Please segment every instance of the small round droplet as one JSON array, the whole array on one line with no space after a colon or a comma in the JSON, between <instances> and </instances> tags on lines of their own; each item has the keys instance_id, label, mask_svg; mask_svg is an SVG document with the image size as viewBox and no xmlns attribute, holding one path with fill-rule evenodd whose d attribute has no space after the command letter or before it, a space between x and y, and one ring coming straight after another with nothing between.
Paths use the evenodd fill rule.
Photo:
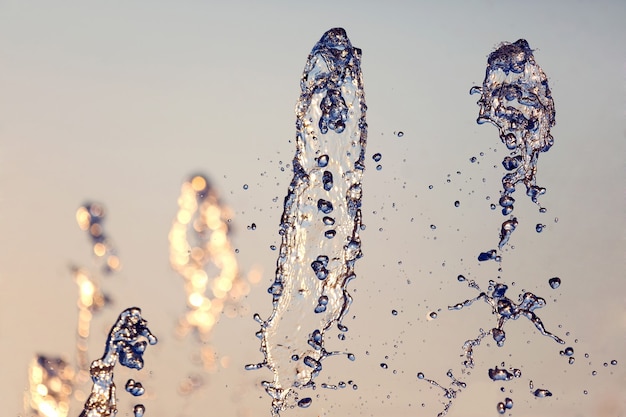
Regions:
<instances>
[{"instance_id":1,"label":"small round droplet","mask_svg":"<svg viewBox=\"0 0 626 417\"><path fill-rule=\"evenodd\" d=\"M429 316L429 318L434 320L435 319L436 319L438 315L437 314L437 313L433 311L434 312L430 312L428 316Z\"/></svg>"},{"instance_id":2,"label":"small round droplet","mask_svg":"<svg viewBox=\"0 0 626 417\"><path fill-rule=\"evenodd\" d=\"M537 233L541 233L545 227L545 225L541 224L536 224L536 228L535 228Z\"/></svg>"},{"instance_id":3,"label":"small round droplet","mask_svg":"<svg viewBox=\"0 0 626 417\"><path fill-rule=\"evenodd\" d=\"M459 202L458 200L454 202L454 206L457 207L461 206L460 205L460 200Z\"/></svg>"},{"instance_id":4,"label":"small round droplet","mask_svg":"<svg viewBox=\"0 0 626 417\"><path fill-rule=\"evenodd\" d=\"M382 171L382 164L381 166L380 164L376 166L376 170L380 171L381 169Z\"/></svg>"},{"instance_id":5,"label":"small round droplet","mask_svg":"<svg viewBox=\"0 0 626 417\"><path fill-rule=\"evenodd\" d=\"M134 417L143 417L143 416L145 412L145 408L143 404L139 404L135 405L133 410L134 414Z\"/></svg>"},{"instance_id":6,"label":"small round droplet","mask_svg":"<svg viewBox=\"0 0 626 417\"><path fill-rule=\"evenodd\" d=\"M467 279L462 275L458 275L457 278L458 281L461 282L465 281Z\"/></svg>"},{"instance_id":7,"label":"small round droplet","mask_svg":"<svg viewBox=\"0 0 626 417\"><path fill-rule=\"evenodd\" d=\"M473 156L474 157L472 157L469 159L471 163L475 163L477 160L477 158Z\"/></svg>"},{"instance_id":8,"label":"small round droplet","mask_svg":"<svg viewBox=\"0 0 626 417\"><path fill-rule=\"evenodd\" d=\"M568 360L568 362L570 365L574 364L575 360L575 358L574 357L570 357Z\"/></svg>"},{"instance_id":9,"label":"small round droplet","mask_svg":"<svg viewBox=\"0 0 626 417\"><path fill-rule=\"evenodd\" d=\"M350 361L354 361L355 359L355 355L351 353L348 353L347 356Z\"/></svg>"},{"instance_id":10,"label":"small round droplet","mask_svg":"<svg viewBox=\"0 0 626 417\"><path fill-rule=\"evenodd\" d=\"M503 402L499 402L497 405L497 410L499 414L504 414L506 410L505 405Z\"/></svg>"},{"instance_id":11,"label":"small round droplet","mask_svg":"<svg viewBox=\"0 0 626 417\"><path fill-rule=\"evenodd\" d=\"M379 162L382 158L382 155L379 153L375 153L372 157L372 158L375 162Z\"/></svg>"},{"instance_id":12,"label":"small round droplet","mask_svg":"<svg viewBox=\"0 0 626 417\"><path fill-rule=\"evenodd\" d=\"M417 378L420 379L424 379L425 376L424 375L422 372L418 372L417 374Z\"/></svg>"},{"instance_id":13,"label":"small round droplet","mask_svg":"<svg viewBox=\"0 0 626 417\"><path fill-rule=\"evenodd\" d=\"M248 184L244 184L243 187L244 190L247 190L249 188Z\"/></svg>"},{"instance_id":14,"label":"small round droplet","mask_svg":"<svg viewBox=\"0 0 626 417\"><path fill-rule=\"evenodd\" d=\"M570 355L571 357L574 353L574 349L572 347L568 347L564 350L564 354L569 357Z\"/></svg>"},{"instance_id":15,"label":"small round droplet","mask_svg":"<svg viewBox=\"0 0 626 417\"><path fill-rule=\"evenodd\" d=\"M432 224L431 223L430 227L433 231L434 230L436 229L436 225Z\"/></svg>"},{"instance_id":16,"label":"small round droplet","mask_svg":"<svg viewBox=\"0 0 626 417\"><path fill-rule=\"evenodd\" d=\"M508 398L505 398L504 404L507 409L511 409L512 408L514 404L513 405L513 400L511 398L507 397Z\"/></svg>"},{"instance_id":17,"label":"small round droplet","mask_svg":"<svg viewBox=\"0 0 626 417\"><path fill-rule=\"evenodd\" d=\"M274 245L270 245L270 249L272 250L276 250L276 246Z\"/></svg>"},{"instance_id":18,"label":"small round droplet","mask_svg":"<svg viewBox=\"0 0 626 417\"><path fill-rule=\"evenodd\" d=\"M561 284L561 279L558 277L552 277L554 278L550 278L548 281L549 284L552 289L557 289Z\"/></svg>"},{"instance_id":19,"label":"small round droplet","mask_svg":"<svg viewBox=\"0 0 626 417\"><path fill-rule=\"evenodd\" d=\"M397 310L393 309L391 312L393 316L397 316L398 312Z\"/></svg>"},{"instance_id":20,"label":"small round droplet","mask_svg":"<svg viewBox=\"0 0 626 417\"><path fill-rule=\"evenodd\" d=\"M397 133L397 137L402 137L404 136L404 132L402 131L398 131Z\"/></svg>"},{"instance_id":21,"label":"small round droplet","mask_svg":"<svg viewBox=\"0 0 626 417\"><path fill-rule=\"evenodd\" d=\"M617 365L618 361L617 363L617 359L616 361L615 359L610 361L611 365Z\"/></svg>"},{"instance_id":22,"label":"small round droplet","mask_svg":"<svg viewBox=\"0 0 626 417\"><path fill-rule=\"evenodd\" d=\"M380 366L382 369L388 369L388 365L385 363L381 363Z\"/></svg>"}]
</instances>

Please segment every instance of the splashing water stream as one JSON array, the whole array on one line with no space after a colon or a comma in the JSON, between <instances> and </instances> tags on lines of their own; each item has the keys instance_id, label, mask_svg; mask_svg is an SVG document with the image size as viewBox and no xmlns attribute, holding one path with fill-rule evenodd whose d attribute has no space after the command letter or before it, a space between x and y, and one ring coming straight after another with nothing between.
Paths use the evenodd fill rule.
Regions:
<instances>
[{"instance_id":1,"label":"splashing water stream","mask_svg":"<svg viewBox=\"0 0 626 417\"><path fill-rule=\"evenodd\" d=\"M480 107L477 123L481 124L489 122L498 127L500 139L511 152L502 162L503 166L509 172L502 177L503 190L499 202L504 216L513 212L515 200L512 196L518 183L522 182L526 188L526 193L534 203L538 203L537 198L546 192L545 188L537 186L536 181L537 164L539 153L548 151L554 142L549 130L555 125L555 113L554 104L546 75L535 61L532 50L526 40L521 39L513 43L504 43L489 55L485 77L482 87L474 86L469 94L480 93L481 96L477 103ZM517 218L512 217L502 223L498 247L502 249L517 226Z\"/></svg>"},{"instance_id":2,"label":"splashing water stream","mask_svg":"<svg viewBox=\"0 0 626 417\"><path fill-rule=\"evenodd\" d=\"M116 388L113 379L113 372L118 360L122 366L139 370L144 366L143 355L148 344L153 345L157 343L157 339L148 329L146 320L142 318L140 308L133 307L125 310L120 314L116 322L111 329L106 342L103 357L92 362L90 372L93 386L80 417L115 417L117 410ZM137 383L130 384L135 388ZM140 414L143 415L143 409Z\"/></svg>"},{"instance_id":3,"label":"splashing water stream","mask_svg":"<svg viewBox=\"0 0 626 417\"><path fill-rule=\"evenodd\" d=\"M326 350L325 334L334 324L342 332L348 331L342 321L352 301L346 285L355 277L354 262L362 256L360 239L362 180L367 132L365 117L366 109L360 64L361 50L353 47L344 30L336 27L326 32L309 54L301 80L301 94L296 107L296 152L293 162L293 175L284 204L280 228L281 243L275 279L268 291L272 296L273 309L269 318L263 321L257 313L254 318L262 325L259 332L264 360L256 365L247 365L247 369L267 368L273 372L273 380L264 382L265 389L272 398L272 413L277 416L285 407L295 388L314 387L313 379L321 372L324 358L337 353ZM298 400L296 393L293 400L303 407L308 407L312 401L308 398Z\"/></svg>"}]
</instances>

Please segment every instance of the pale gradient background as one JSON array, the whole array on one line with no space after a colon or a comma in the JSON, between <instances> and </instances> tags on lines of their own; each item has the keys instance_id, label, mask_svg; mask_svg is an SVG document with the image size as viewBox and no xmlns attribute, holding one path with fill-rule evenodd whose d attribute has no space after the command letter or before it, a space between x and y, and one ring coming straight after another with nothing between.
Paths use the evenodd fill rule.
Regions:
<instances>
[{"instance_id":1,"label":"pale gradient background","mask_svg":"<svg viewBox=\"0 0 626 417\"><path fill-rule=\"evenodd\" d=\"M261 360L253 312L268 316L272 301L266 292L275 264L281 203L292 175L284 166L293 159L294 111L302 68L312 46L330 27L343 26L355 46L362 48L369 130L363 209L367 228L362 234L365 257L355 266L359 277L350 287L354 296L346 342L327 342L357 354L357 361L328 358L318 382L356 381L359 390L316 390L312 407L285 412L284 416L435 416L441 409L441 393L414 377L419 370L442 382L449 368L459 374L461 342L494 325L488 306L482 302L466 310L447 312L446 306L477 295L455 279L460 272L484 285L498 275L496 263L477 263L478 252L495 247L502 216L488 207L499 196L502 158L506 153L494 126L475 124L478 108L468 89L482 82L487 55L501 42L527 38L549 80L557 110L554 148L539 157L538 183L549 191L540 199L549 212L541 216L520 189L515 210L520 223L502 263L502 280L516 282L511 297L525 288L546 298L548 306L538 312L545 324L575 348L576 364L570 365L558 353L563 347L538 334L525 318L508 324L505 347L481 345L476 352L477 365L449 416L497 416L495 405L509 395L515 402L511 416L624 416L626 383L625 168L626 3L620 1L584 2L497 1L451 2L384 1L253 2L163 1L57 2L0 0L0 350L0 400L3 416L21 415L29 361L38 352L73 359L77 290L66 268L71 262L94 268L87 236L76 227L75 209L87 199L103 202L108 210L106 230L117 247L125 269L101 283L116 303L94 319L90 358L100 356L106 331L124 307L139 305L161 343L146 352L146 368L138 378L146 388L146 416L269 416L269 398L258 385L270 372L245 372L242 365ZM205 385L188 398L176 395L176 387L189 372L200 372L189 360L198 347L190 338L179 342L173 337L174 322L184 311L183 281L169 268L167 234L176 211L180 184L191 173L201 171L210 176L233 213L233 242L243 271L260 268L264 277L245 300L245 317L221 320L214 333L215 349L231 363L215 374L205 374ZM487 369L503 362L524 372L521 379L502 384L488 380ZM117 370L119 416L129 415L134 400L120 387L132 372ZM553 392L552 398L535 399L528 391L528 380ZM554 275L564 279L558 291L549 288L546 281ZM377 171L370 155L382 152L382 170ZM440 308L439 319L426 321L427 312ZM540 235L533 230L538 221L548 226ZM616 358L618 366L602 366Z\"/></svg>"}]
</instances>

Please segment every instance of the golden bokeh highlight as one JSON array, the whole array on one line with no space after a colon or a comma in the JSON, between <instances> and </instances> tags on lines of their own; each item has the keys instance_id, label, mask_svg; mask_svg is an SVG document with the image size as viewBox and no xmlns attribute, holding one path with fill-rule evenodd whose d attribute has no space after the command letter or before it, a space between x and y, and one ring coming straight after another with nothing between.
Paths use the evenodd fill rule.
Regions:
<instances>
[{"instance_id":1,"label":"golden bokeh highlight","mask_svg":"<svg viewBox=\"0 0 626 417\"><path fill-rule=\"evenodd\" d=\"M70 365L62 359L58 358L48 358L39 354L31 363L28 370L29 378L29 389L25 395L25 409L39 417L65 417L68 415L73 386L74 371Z\"/></svg>"},{"instance_id":2,"label":"golden bokeh highlight","mask_svg":"<svg viewBox=\"0 0 626 417\"><path fill-rule=\"evenodd\" d=\"M249 290L249 285L240 275L234 250L229 239L228 219L233 215L229 209L220 203L215 189L210 186L207 178L197 174L182 184L181 191L178 201L179 208L169 234L170 252L170 265L184 280L186 295L187 312L180 320L177 332L182 338L191 332L195 332L204 345L200 355L205 370L213 370L220 362L216 360L214 351L208 346L211 330L219 320L225 305L236 304Z\"/></svg>"}]
</instances>

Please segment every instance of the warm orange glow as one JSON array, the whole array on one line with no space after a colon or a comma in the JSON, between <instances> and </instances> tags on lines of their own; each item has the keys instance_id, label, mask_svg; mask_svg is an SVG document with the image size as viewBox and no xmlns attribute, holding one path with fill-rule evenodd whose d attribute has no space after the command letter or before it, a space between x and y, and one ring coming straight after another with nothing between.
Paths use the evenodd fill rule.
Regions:
<instances>
[{"instance_id":1,"label":"warm orange glow","mask_svg":"<svg viewBox=\"0 0 626 417\"><path fill-rule=\"evenodd\" d=\"M190 330L196 330L201 339L206 341L213 327L221 315L226 302L235 302L245 293L249 292L249 285L240 278L235 254L229 239L227 221L232 215L230 210L221 205L214 189L210 188L208 181L202 175L196 175L187 182L183 183L178 201L179 209L169 234L170 250L170 261L173 269L181 275L185 281L185 288L187 299L188 312L181 321L178 333L185 336ZM206 369L215 369L215 354L206 345L202 355L202 361Z\"/></svg>"},{"instance_id":2,"label":"warm orange glow","mask_svg":"<svg viewBox=\"0 0 626 417\"><path fill-rule=\"evenodd\" d=\"M93 246L93 250L96 256L101 257L105 255L106 251L106 246L102 243L97 243Z\"/></svg>"},{"instance_id":3,"label":"warm orange glow","mask_svg":"<svg viewBox=\"0 0 626 417\"><path fill-rule=\"evenodd\" d=\"M191 185L193 189L195 192L199 192L205 189L207 185L207 183L206 179L201 176L195 176L191 181Z\"/></svg>"},{"instance_id":4,"label":"warm orange glow","mask_svg":"<svg viewBox=\"0 0 626 417\"><path fill-rule=\"evenodd\" d=\"M46 358L42 356L38 356L31 363L29 370L29 380L30 390L25 395L25 405L27 409L42 417L66 417L68 414L70 396L72 392L72 382L74 375L72 368L66 362L61 359L55 358Z\"/></svg>"}]
</instances>

